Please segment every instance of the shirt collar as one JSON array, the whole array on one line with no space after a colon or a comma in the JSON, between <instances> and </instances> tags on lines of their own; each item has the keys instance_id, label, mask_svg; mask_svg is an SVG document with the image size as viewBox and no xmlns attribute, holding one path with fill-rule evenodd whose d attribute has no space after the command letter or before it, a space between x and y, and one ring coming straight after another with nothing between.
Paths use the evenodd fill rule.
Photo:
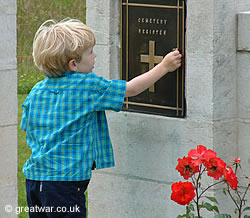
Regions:
<instances>
[{"instance_id":1,"label":"shirt collar","mask_svg":"<svg viewBox=\"0 0 250 218\"><path fill-rule=\"evenodd\" d=\"M62 76L62 77L65 76L69 76L73 74L78 73L79 72L75 72L71 71L73 72L64 72Z\"/></svg>"}]
</instances>

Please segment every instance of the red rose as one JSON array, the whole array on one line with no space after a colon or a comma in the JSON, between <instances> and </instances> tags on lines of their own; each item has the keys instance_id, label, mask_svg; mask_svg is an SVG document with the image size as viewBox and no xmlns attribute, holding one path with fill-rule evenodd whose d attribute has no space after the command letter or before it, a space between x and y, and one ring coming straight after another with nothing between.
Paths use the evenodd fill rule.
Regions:
<instances>
[{"instance_id":1,"label":"red rose","mask_svg":"<svg viewBox=\"0 0 250 218\"><path fill-rule=\"evenodd\" d=\"M223 175L224 175L224 173L226 169L226 163L224 161L217 157L212 157L214 158L210 158L209 161L205 162L204 164L207 169L207 175L212 177L217 180Z\"/></svg>"},{"instance_id":2,"label":"red rose","mask_svg":"<svg viewBox=\"0 0 250 218\"><path fill-rule=\"evenodd\" d=\"M224 176L228 184L233 190L237 190L238 185L238 181L237 177L230 166L229 165L226 169L225 173L224 171Z\"/></svg>"},{"instance_id":3,"label":"red rose","mask_svg":"<svg viewBox=\"0 0 250 218\"><path fill-rule=\"evenodd\" d=\"M195 188L193 187L192 183L188 182L180 182L182 181L172 184L171 190L172 188L171 200L175 201L176 202L181 205L188 205L190 202L195 196L195 191L194 193Z\"/></svg>"},{"instance_id":4,"label":"red rose","mask_svg":"<svg viewBox=\"0 0 250 218\"><path fill-rule=\"evenodd\" d=\"M194 157L192 158L197 157L199 159L203 162L207 161L211 158L216 157L217 153L209 149L208 151L207 148L205 146L201 145L197 145L197 149L191 149L188 153L188 157Z\"/></svg>"},{"instance_id":5,"label":"red rose","mask_svg":"<svg viewBox=\"0 0 250 218\"><path fill-rule=\"evenodd\" d=\"M240 158L237 159L236 157L233 158L234 160L233 164L234 163L238 163L239 165L240 161Z\"/></svg>"},{"instance_id":6,"label":"red rose","mask_svg":"<svg viewBox=\"0 0 250 218\"><path fill-rule=\"evenodd\" d=\"M199 172L199 165L200 165L198 161L193 159L190 157L183 157L183 159L178 158L178 164L176 168L177 171L180 172L181 176L183 176L185 180L186 179L190 178L192 175L198 172Z\"/></svg>"}]
</instances>

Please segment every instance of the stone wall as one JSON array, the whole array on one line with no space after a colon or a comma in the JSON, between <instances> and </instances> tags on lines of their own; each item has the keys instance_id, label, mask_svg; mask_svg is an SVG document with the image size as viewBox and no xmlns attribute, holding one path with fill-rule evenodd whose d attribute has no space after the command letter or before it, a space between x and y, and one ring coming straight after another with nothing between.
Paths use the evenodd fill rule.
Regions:
<instances>
[{"instance_id":1,"label":"stone wall","mask_svg":"<svg viewBox=\"0 0 250 218\"><path fill-rule=\"evenodd\" d=\"M0 24L1 28L0 41L0 97L1 101L0 108L0 146L1 150L0 159L0 168L1 166L0 175L0 217L16 217L15 213L5 213L5 205L11 205L13 209L17 206L17 85L16 52L16 0L0 0Z\"/></svg>"},{"instance_id":2,"label":"stone wall","mask_svg":"<svg viewBox=\"0 0 250 218\"><path fill-rule=\"evenodd\" d=\"M238 41L237 46L238 80L238 112L239 116L238 123L239 127L238 138L238 142L239 156L241 157L243 166L245 167L245 171L246 175L250 176L250 133L250 100L249 102L250 96L250 10L247 12L242 12L238 14ZM248 202L250 202L250 193L249 196Z\"/></svg>"},{"instance_id":3,"label":"stone wall","mask_svg":"<svg viewBox=\"0 0 250 218\"><path fill-rule=\"evenodd\" d=\"M95 171L89 188L89 218L110 217L174 217L184 211L184 207L178 205L170 200L171 184L181 179L175 168L179 157L183 157L193 145L202 144L213 149L229 164L234 156L241 156L243 168L250 169L250 163L249 158L250 148L248 144L250 140L249 131L249 92L249 51L237 51L237 11L249 3L242 1L239 6L235 0L187 0L186 64L186 92L187 116L183 119L169 118L158 116L126 112L107 112L110 130L115 153L116 167L110 169ZM87 0L87 24L94 30L97 40L96 50L97 54L95 72L107 78L120 78L120 1L110 0L103 0L95 1ZM234 207L224 196L220 190L213 193L218 199L223 199L220 205L221 211L233 213Z\"/></svg>"},{"instance_id":4,"label":"stone wall","mask_svg":"<svg viewBox=\"0 0 250 218\"><path fill-rule=\"evenodd\" d=\"M250 9L250 4L249 0L236 0L237 4L237 10L238 12L249 11Z\"/></svg>"}]
</instances>

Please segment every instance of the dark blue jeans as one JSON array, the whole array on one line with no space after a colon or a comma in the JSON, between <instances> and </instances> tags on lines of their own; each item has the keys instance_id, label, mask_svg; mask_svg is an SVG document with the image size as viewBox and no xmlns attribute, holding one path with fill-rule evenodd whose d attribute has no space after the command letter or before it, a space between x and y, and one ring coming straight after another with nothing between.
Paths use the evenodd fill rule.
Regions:
<instances>
[{"instance_id":1,"label":"dark blue jeans","mask_svg":"<svg viewBox=\"0 0 250 218\"><path fill-rule=\"evenodd\" d=\"M48 181L40 181L26 180L26 185L27 201L29 209L29 216L32 218L47 218L45 217L53 218L57 217L64 218L71 217L78 218L86 218L86 206L85 192L89 184L89 180L79 181L80 182Z\"/></svg>"}]
</instances>

